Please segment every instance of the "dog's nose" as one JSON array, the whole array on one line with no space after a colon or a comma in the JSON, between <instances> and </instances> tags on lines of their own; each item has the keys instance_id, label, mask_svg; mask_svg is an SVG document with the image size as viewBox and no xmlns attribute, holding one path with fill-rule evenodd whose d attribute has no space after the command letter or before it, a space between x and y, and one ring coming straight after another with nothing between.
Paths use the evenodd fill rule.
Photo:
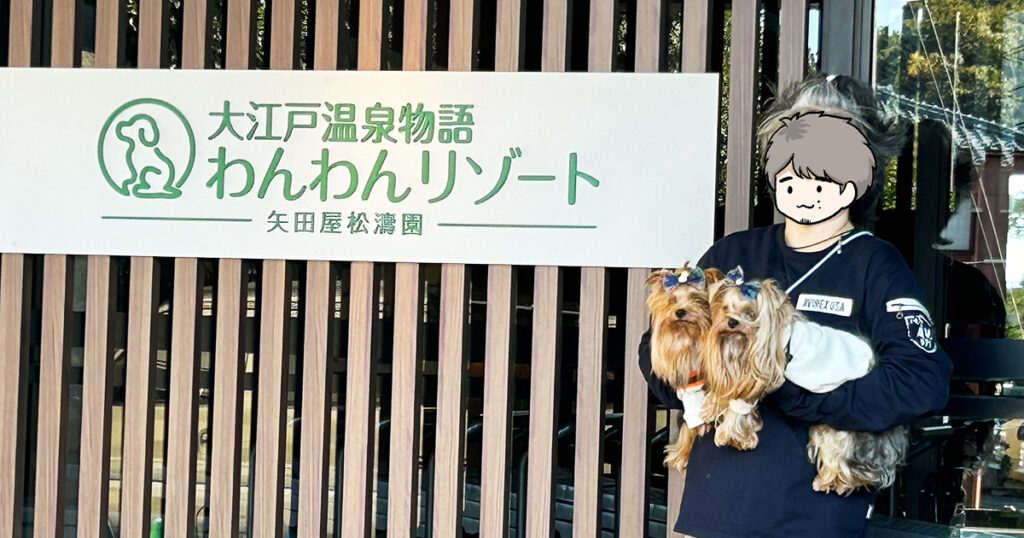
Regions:
<instances>
[{"instance_id":1,"label":"dog's nose","mask_svg":"<svg viewBox=\"0 0 1024 538\"><path fill-rule=\"evenodd\" d=\"M738 327L739 323L736 319L729 319L728 324L729 328L734 329Z\"/></svg>"},{"instance_id":2,"label":"dog's nose","mask_svg":"<svg viewBox=\"0 0 1024 538\"><path fill-rule=\"evenodd\" d=\"M686 312L687 313L685 309L679 309L677 310L676 310L675 314L677 318L682 319L686 316Z\"/></svg>"}]
</instances>

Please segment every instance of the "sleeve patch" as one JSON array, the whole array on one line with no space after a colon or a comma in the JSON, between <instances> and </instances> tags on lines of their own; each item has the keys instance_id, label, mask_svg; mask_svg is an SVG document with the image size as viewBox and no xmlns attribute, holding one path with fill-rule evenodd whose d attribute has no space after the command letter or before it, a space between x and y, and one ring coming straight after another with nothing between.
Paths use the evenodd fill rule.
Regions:
<instances>
[{"instance_id":1,"label":"sleeve patch","mask_svg":"<svg viewBox=\"0 0 1024 538\"><path fill-rule=\"evenodd\" d=\"M905 323L908 339L919 348L928 353L934 353L937 348L934 325L926 308L918 300L911 298L898 298L886 302L886 312L895 312L897 319L902 319Z\"/></svg>"}]
</instances>

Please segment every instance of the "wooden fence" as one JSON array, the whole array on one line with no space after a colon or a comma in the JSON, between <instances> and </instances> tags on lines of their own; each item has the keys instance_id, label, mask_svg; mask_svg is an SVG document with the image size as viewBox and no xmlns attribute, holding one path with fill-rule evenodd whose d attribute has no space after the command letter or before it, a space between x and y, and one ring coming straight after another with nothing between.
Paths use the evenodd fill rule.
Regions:
<instances>
[{"instance_id":1,"label":"wooden fence","mask_svg":"<svg viewBox=\"0 0 1024 538\"><path fill-rule=\"evenodd\" d=\"M656 415L635 359L638 341L648 322L644 306L646 268L630 269L393 264L365 262L84 257L11 252L0 258L0 536L55 537L76 526L79 538L107 537L110 512L118 513L120 536L147 536L153 514L163 514L166 536L193 536L197 520L214 536L282 536L293 524L284 515L297 512L298 536L368 536L385 500L388 536L413 536L427 518L436 537L460 536L465 513L466 461L480 459L479 529L484 537L508 537L514 445L525 442L526 474L525 533L532 538L555 535L555 468L572 469L572 535L601 535L603 479L618 480L615 528L620 536L647 536L652 472L661 468L659 454L650 450ZM751 225L754 107L768 82L788 83L804 76L807 0L735 0L731 6L709 0L589 0L308 0L136 0L1 0L0 65L75 67L82 65L83 37L95 28L94 67L327 69L396 67L387 56L399 50L402 70L427 68L566 71L582 57L589 71L611 71L621 56L634 71L667 70L673 22L682 28L680 68L688 72L720 71L723 61L729 64L724 232ZM609 472L605 442L609 411L621 413L621 450ZM674 523L683 477L670 473L666 520ZM557 433L568 421L575 427L570 456L562 454ZM467 429L483 421L479 454L467 454ZM388 488L385 496L376 481L386 467ZM731 23L729 42L723 40L726 15Z\"/></svg>"}]
</instances>

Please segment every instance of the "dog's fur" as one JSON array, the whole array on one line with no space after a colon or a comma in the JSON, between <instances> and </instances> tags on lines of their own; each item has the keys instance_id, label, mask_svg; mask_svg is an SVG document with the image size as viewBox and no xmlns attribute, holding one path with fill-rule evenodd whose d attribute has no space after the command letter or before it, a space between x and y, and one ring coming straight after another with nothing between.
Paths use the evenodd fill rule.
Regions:
<instances>
[{"instance_id":1,"label":"dog's fur","mask_svg":"<svg viewBox=\"0 0 1024 538\"><path fill-rule=\"evenodd\" d=\"M788 300L784 291L772 279L761 282L755 297L750 299L732 279L722 279L710 289L711 322L703 365L707 394L703 411L705 420L715 425L715 441L718 446L730 445L743 451L757 447L757 433L764 424L756 407L745 414L730 408L729 401L736 399L754 405L782 385L787 361L783 336L786 327L802 317ZM895 478L895 471L907 452L906 429L899 427L881 432L861 432L839 431L825 425L811 427L807 454L819 471L813 485L814 490L845 495L861 487L889 487Z\"/></svg>"},{"instance_id":2,"label":"dog's fur","mask_svg":"<svg viewBox=\"0 0 1024 538\"><path fill-rule=\"evenodd\" d=\"M685 387L692 373L701 371L701 359L704 352L705 335L710 323L707 283L717 281L722 276L716 271L705 271L704 283L692 284L681 282L677 285L666 288L663 284L663 278L673 272L666 270L653 272L647 279L650 292L647 298L647 307L652 316L651 337L650 341L652 374L674 388ZM705 425L700 426L695 433L682 422L679 435L674 443L665 447L666 456L664 462L666 466L682 471L686 466L695 435L703 435L709 428Z\"/></svg>"}]
</instances>

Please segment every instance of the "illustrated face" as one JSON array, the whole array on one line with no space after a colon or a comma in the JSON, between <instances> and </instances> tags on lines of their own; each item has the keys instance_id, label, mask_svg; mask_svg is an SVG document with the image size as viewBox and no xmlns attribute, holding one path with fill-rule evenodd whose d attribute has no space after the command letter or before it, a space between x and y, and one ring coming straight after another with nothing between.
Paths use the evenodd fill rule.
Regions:
<instances>
[{"instance_id":1,"label":"illustrated face","mask_svg":"<svg viewBox=\"0 0 1024 538\"><path fill-rule=\"evenodd\" d=\"M805 179L795 174L791 163L776 175L775 188L775 200L778 211L787 218L801 224L815 224L827 220L852 204L856 198L856 188L851 182L843 186L826 179Z\"/></svg>"}]
</instances>

